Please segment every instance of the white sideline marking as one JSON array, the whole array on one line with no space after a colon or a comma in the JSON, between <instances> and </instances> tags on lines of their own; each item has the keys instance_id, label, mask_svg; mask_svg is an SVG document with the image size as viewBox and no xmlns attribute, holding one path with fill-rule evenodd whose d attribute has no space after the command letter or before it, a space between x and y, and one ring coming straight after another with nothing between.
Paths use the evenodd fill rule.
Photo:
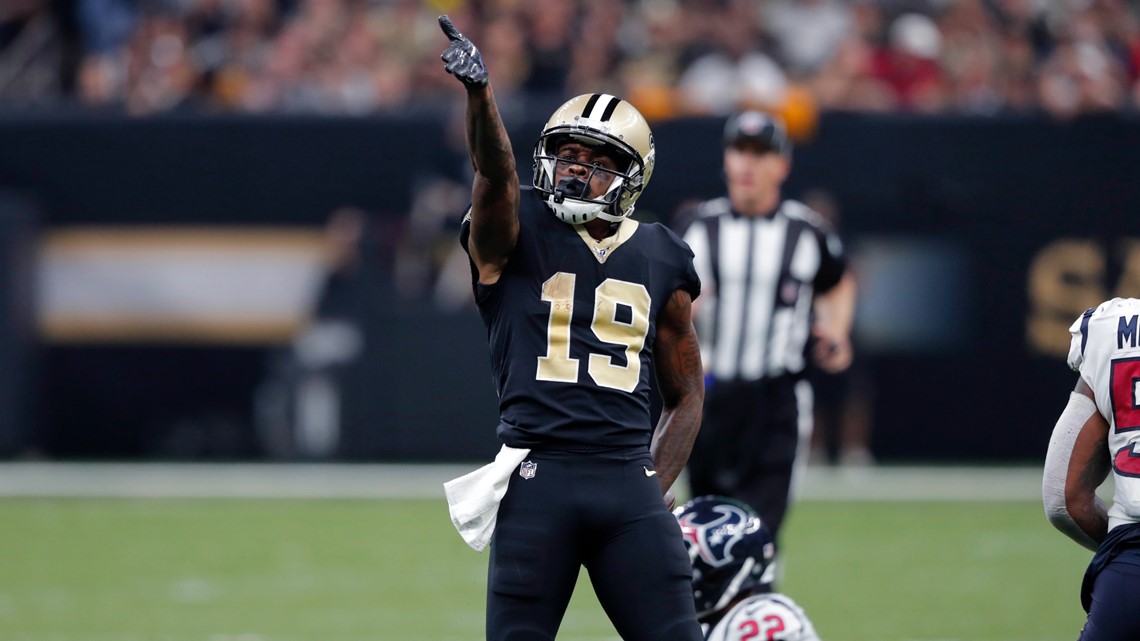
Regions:
<instances>
[{"instance_id":1,"label":"white sideline marking","mask_svg":"<svg viewBox=\"0 0 1140 641\"><path fill-rule=\"evenodd\" d=\"M444 498L442 483L479 467L482 463L435 465L401 464L334 464L76 463L0 462L0 497L233 498L286 498L391 499ZM797 500L883 501L1040 500L1041 469L1034 467L913 467L877 466L862 468L808 467L797 492ZM686 485L682 479L677 486L683 492Z\"/></svg>"}]
</instances>

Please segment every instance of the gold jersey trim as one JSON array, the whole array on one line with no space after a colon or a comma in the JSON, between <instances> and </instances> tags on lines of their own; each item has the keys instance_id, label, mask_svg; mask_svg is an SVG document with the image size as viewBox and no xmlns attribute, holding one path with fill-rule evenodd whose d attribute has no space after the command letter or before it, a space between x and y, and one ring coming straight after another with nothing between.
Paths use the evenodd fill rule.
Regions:
<instances>
[{"instance_id":1,"label":"gold jersey trim","mask_svg":"<svg viewBox=\"0 0 1140 641\"><path fill-rule=\"evenodd\" d=\"M630 219L625 219L619 223L619 227L617 232L600 240L594 239L589 233L584 225L573 225L578 234L590 249L592 254L603 265L613 253L637 231L640 222Z\"/></svg>"}]
</instances>

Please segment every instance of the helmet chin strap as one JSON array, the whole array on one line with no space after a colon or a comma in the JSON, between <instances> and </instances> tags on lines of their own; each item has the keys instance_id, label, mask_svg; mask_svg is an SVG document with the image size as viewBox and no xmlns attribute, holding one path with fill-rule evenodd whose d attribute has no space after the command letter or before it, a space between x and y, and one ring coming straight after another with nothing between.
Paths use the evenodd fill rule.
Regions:
<instances>
[{"instance_id":1,"label":"helmet chin strap","mask_svg":"<svg viewBox=\"0 0 1140 641\"><path fill-rule=\"evenodd\" d=\"M714 607L712 611L718 611L726 607L739 592L744 579L748 577L755 565L755 560L749 556L742 565L741 569L735 575Z\"/></svg>"},{"instance_id":2,"label":"helmet chin strap","mask_svg":"<svg viewBox=\"0 0 1140 641\"><path fill-rule=\"evenodd\" d=\"M617 215L611 214L605 211L598 212L597 218L611 222L619 222L629 217L629 215ZM632 214L633 209L631 207L629 214Z\"/></svg>"}]
</instances>

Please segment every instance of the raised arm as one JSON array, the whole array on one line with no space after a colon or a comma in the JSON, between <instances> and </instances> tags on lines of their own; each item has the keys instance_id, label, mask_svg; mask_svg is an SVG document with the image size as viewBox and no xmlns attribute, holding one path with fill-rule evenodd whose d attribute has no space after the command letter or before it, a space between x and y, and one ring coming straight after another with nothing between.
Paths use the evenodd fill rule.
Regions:
<instances>
[{"instance_id":1,"label":"raised arm","mask_svg":"<svg viewBox=\"0 0 1140 641\"><path fill-rule=\"evenodd\" d=\"M689 293L680 289L675 291L666 305L658 322L655 344L655 366L659 391L663 402L663 409L652 439L651 450L660 485L668 506L672 509L673 497L669 490L686 464L701 423L704 394L704 382L699 343L692 322L692 300Z\"/></svg>"},{"instance_id":2,"label":"raised arm","mask_svg":"<svg viewBox=\"0 0 1140 641\"><path fill-rule=\"evenodd\" d=\"M479 282L486 284L496 283L517 240L519 228L518 214L519 184L512 147L499 113L481 55L473 43L459 32L446 15L438 17L441 28L451 43L442 55L446 71L456 77L466 88L465 130L467 147L474 171L470 237L468 243L469 253L479 272Z\"/></svg>"}]
</instances>

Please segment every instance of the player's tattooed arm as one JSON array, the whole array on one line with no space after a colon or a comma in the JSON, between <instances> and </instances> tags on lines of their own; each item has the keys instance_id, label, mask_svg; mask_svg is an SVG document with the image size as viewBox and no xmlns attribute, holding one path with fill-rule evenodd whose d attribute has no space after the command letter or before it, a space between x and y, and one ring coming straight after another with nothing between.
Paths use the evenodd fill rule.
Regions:
<instances>
[{"instance_id":1,"label":"player's tattooed arm","mask_svg":"<svg viewBox=\"0 0 1140 641\"><path fill-rule=\"evenodd\" d=\"M480 282L490 284L497 281L509 254L517 242L519 227L518 215L519 183L513 150L494 97L481 56L473 44L456 29L447 16L439 16L439 24L451 43L441 57L445 63L445 70L455 76L466 88L465 130L467 147L474 172L469 250L480 274Z\"/></svg>"},{"instance_id":2,"label":"player's tattooed arm","mask_svg":"<svg viewBox=\"0 0 1140 641\"><path fill-rule=\"evenodd\" d=\"M655 364L658 386L663 402L663 409L652 439L651 449L655 468L663 492L667 492L685 466L701 423L704 394L703 370L699 344L692 320L692 301L689 293L680 289L675 291L664 309L658 324L655 346Z\"/></svg>"}]
</instances>

